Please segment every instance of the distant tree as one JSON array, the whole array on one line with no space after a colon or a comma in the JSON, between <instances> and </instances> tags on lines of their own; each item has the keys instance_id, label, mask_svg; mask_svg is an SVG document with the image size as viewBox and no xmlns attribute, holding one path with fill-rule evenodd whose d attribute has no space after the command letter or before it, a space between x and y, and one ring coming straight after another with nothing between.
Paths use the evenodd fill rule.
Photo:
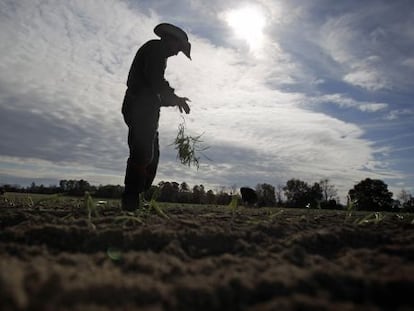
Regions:
<instances>
[{"instance_id":1,"label":"distant tree","mask_svg":"<svg viewBox=\"0 0 414 311\"><path fill-rule=\"evenodd\" d=\"M178 201L180 186L177 182L171 182L172 192L171 202L176 202Z\"/></svg>"},{"instance_id":2,"label":"distant tree","mask_svg":"<svg viewBox=\"0 0 414 311\"><path fill-rule=\"evenodd\" d=\"M171 182L167 182L162 181L158 184L159 188L159 195L158 200L161 202L174 202L174 197L176 197L175 193L175 189Z\"/></svg>"},{"instance_id":3,"label":"distant tree","mask_svg":"<svg viewBox=\"0 0 414 311\"><path fill-rule=\"evenodd\" d=\"M283 204L283 187L282 185L278 185L275 190L276 201L276 205L278 206L282 206Z\"/></svg>"},{"instance_id":4,"label":"distant tree","mask_svg":"<svg viewBox=\"0 0 414 311\"><path fill-rule=\"evenodd\" d=\"M189 186L186 182L182 182L179 186L179 189L177 198L177 202L180 203L191 203L192 197L192 193Z\"/></svg>"},{"instance_id":5,"label":"distant tree","mask_svg":"<svg viewBox=\"0 0 414 311\"><path fill-rule=\"evenodd\" d=\"M340 208L339 203L340 202L339 198L337 194L337 190L334 185L330 184L330 183L329 179L324 179L319 182L322 198L320 203L320 207L324 209L331 209Z\"/></svg>"},{"instance_id":6,"label":"distant tree","mask_svg":"<svg viewBox=\"0 0 414 311\"><path fill-rule=\"evenodd\" d=\"M208 190L206 193L206 203L209 204L216 204L216 196L212 190Z\"/></svg>"},{"instance_id":7,"label":"distant tree","mask_svg":"<svg viewBox=\"0 0 414 311\"><path fill-rule=\"evenodd\" d=\"M402 208L404 212L414 212L414 199L411 194L411 193L407 191L404 189L402 189L400 193L397 196L400 202L400 208Z\"/></svg>"},{"instance_id":8,"label":"distant tree","mask_svg":"<svg viewBox=\"0 0 414 311\"><path fill-rule=\"evenodd\" d=\"M68 180L60 180L59 182L59 186L62 192L66 192L67 190L67 185L66 187L67 181Z\"/></svg>"},{"instance_id":9,"label":"distant tree","mask_svg":"<svg viewBox=\"0 0 414 311\"><path fill-rule=\"evenodd\" d=\"M20 185L3 184L3 186L2 187L4 192L23 192L21 191L25 189L22 189Z\"/></svg>"},{"instance_id":10,"label":"distant tree","mask_svg":"<svg viewBox=\"0 0 414 311\"><path fill-rule=\"evenodd\" d=\"M258 197L258 203L257 201L258 206L267 206L271 207L276 205L276 200L275 189L272 185L265 183L261 184L257 184L256 188L256 192Z\"/></svg>"},{"instance_id":11,"label":"distant tree","mask_svg":"<svg viewBox=\"0 0 414 311\"><path fill-rule=\"evenodd\" d=\"M81 196L87 191L90 192L94 192L96 189L96 187L92 186L86 180L80 179L82 180L61 180L59 181L59 185L60 191L67 193L68 195Z\"/></svg>"},{"instance_id":12,"label":"distant tree","mask_svg":"<svg viewBox=\"0 0 414 311\"><path fill-rule=\"evenodd\" d=\"M382 211L391 210L393 205L392 192L388 191L388 187L382 180L378 180L367 178L354 186L348 193L351 200L356 208L360 210L378 211Z\"/></svg>"},{"instance_id":13,"label":"distant tree","mask_svg":"<svg viewBox=\"0 0 414 311\"><path fill-rule=\"evenodd\" d=\"M77 193L79 195L85 195L83 194L87 191L90 191L90 187L91 189L89 182L86 181L86 180L80 179L82 180L79 180L76 187Z\"/></svg>"},{"instance_id":14,"label":"distant tree","mask_svg":"<svg viewBox=\"0 0 414 311\"><path fill-rule=\"evenodd\" d=\"M309 193L308 194L308 199L309 203L308 207L315 208L321 208L320 203L322 200L323 196L322 189L319 183L314 183L314 184L310 189Z\"/></svg>"},{"instance_id":15,"label":"distant tree","mask_svg":"<svg viewBox=\"0 0 414 311\"><path fill-rule=\"evenodd\" d=\"M151 199L155 199L158 200L159 198L160 191L159 186L155 185L151 185L151 187L147 190L144 192L144 196L145 200L150 201Z\"/></svg>"},{"instance_id":16,"label":"distant tree","mask_svg":"<svg viewBox=\"0 0 414 311\"><path fill-rule=\"evenodd\" d=\"M206 201L206 193L203 185L195 185L193 188L192 199L192 203L197 204L204 204Z\"/></svg>"},{"instance_id":17,"label":"distant tree","mask_svg":"<svg viewBox=\"0 0 414 311\"><path fill-rule=\"evenodd\" d=\"M334 185L330 184L330 183L329 179L324 179L319 182L320 188L322 192L322 200L326 202L330 201L331 200L338 200L337 197L337 190Z\"/></svg>"},{"instance_id":18,"label":"distant tree","mask_svg":"<svg viewBox=\"0 0 414 311\"><path fill-rule=\"evenodd\" d=\"M231 195L230 195L222 189L216 195L217 204L220 205L226 205L230 204L232 197Z\"/></svg>"},{"instance_id":19,"label":"distant tree","mask_svg":"<svg viewBox=\"0 0 414 311\"><path fill-rule=\"evenodd\" d=\"M179 191L182 192L189 192L190 190L190 188L186 182L182 182L180 185L180 187Z\"/></svg>"},{"instance_id":20,"label":"distant tree","mask_svg":"<svg viewBox=\"0 0 414 311\"><path fill-rule=\"evenodd\" d=\"M123 187L119 185L100 185L94 193L94 196L100 198L112 198L114 199L121 198L123 191Z\"/></svg>"},{"instance_id":21,"label":"distant tree","mask_svg":"<svg viewBox=\"0 0 414 311\"><path fill-rule=\"evenodd\" d=\"M290 179L292 180L287 181L286 185L283 189L287 200L287 204L292 207L305 207L306 205L310 203L309 200L309 193L311 189L307 183L298 179Z\"/></svg>"},{"instance_id":22,"label":"distant tree","mask_svg":"<svg viewBox=\"0 0 414 311\"><path fill-rule=\"evenodd\" d=\"M404 212L409 212L413 213L414 211L414 197L410 197L410 199L403 204L402 207L404 210Z\"/></svg>"},{"instance_id":23,"label":"distant tree","mask_svg":"<svg viewBox=\"0 0 414 311\"><path fill-rule=\"evenodd\" d=\"M36 191L38 187L37 187L35 182L33 181L31 184L30 188L29 189L28 188L29 192L33 193L36 192Z\"/></svg>"},{"instance_id":24,"label":"distant tree","mask_svg":"<svg viewBox=\"0 0 414 311\"><path fill-rule=\"evenodd\" d=\"M398 195L397 196L397 197L400 201L402 205L403 205L410 200L412 196L411 195L409 192L404 189L402 189Z\"/></svg>"},{"instance_id":25,"label":"distant tree","mask_svg":"<svg viewBox=\"0 0 414 311\"><path fill-rule=\"evenodd\" d=\"M317 208L315 207L320 207L320 202L323 196L321 187L318 182L313 184L315 185L310 186L305 182L298 179L290 179L287 183L283 189L286 197L288 206L301 208L308 207Z\"/></svg>"}]
</instances>

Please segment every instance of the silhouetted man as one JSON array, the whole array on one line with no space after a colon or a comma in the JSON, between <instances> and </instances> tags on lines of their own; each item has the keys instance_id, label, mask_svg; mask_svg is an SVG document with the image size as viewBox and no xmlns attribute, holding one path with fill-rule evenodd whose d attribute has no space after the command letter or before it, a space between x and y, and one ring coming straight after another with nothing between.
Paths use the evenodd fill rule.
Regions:
<instances>
[{"instance_id":1,"label":"silhouetted man","mask_svg":"<svg viewBox=\"0 0 414 311\"><path fill-rule=\"evenodd\" d=\"M132 211L139 206L139 194L150 188L155 177L159 159L158 124L161 106L179 106L180 112L184 111L188 114L190 109L187 103L188 98L177 96L164 77L167 58L176 55L181 51L190 59L191 44L189 43L187 34L180 28L170 24L162 23L153 28L155 33L160 39L147 41L138 51L134 59L129 72L127 83L128 88L123 102L122 113L129 130L128 134L129 156L127 163L125 178L125 189L122 199L122 209Z\"/></svg>"}]
</instances>

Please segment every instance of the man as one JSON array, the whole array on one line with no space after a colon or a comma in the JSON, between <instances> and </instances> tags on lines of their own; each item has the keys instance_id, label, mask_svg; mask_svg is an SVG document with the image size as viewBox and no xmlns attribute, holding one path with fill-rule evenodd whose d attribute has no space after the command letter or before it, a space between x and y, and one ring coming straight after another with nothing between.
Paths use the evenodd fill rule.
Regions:
<instances>
[{"instance_id":1,"label":"man","mask_svg":"<svg viewBox=\"0 0 414 311\"><path fill-rule=\"evenodd\" d=\"M150 188L156 173L159 157L158 124L161 106L178 106L181 112L189 113L190 109L187 103L188 98L177 96L164 77L167 58L176 55L181 51L191 60L190 52L191 48L187 34L180 28L167 23L161 23L154 28L155 33L160 39L147 41L138 51L134 59L129 72L127 83L128 88L126 92L122 107L122 113L129 130L128 134L129 156L127 163L125 178L125 188L122 199L122 210L133 211L139 206L139 194Z\"/></svg>"}]
</instances>

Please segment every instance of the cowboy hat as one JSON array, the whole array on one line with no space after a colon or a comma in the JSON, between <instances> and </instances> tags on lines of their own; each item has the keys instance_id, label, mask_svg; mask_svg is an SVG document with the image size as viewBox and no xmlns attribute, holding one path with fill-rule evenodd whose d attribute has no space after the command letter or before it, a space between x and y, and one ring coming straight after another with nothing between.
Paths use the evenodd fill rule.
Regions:
<instances>
[{"instance_id":1,"label":"cowboy hat","mask_svg":"<svg viewBox=\"0 0 414 311\"><path fill-rule=\"evenodd\" d=\"M154 33L161 38L165 38L167 36L172 36L180 41L181 45L181 50L191 61L190 51L191 53L191 45L188 41L188 37L186 33L180 28L171 24L167 23L161 23L154 28Z\"/></svg>"}]
</instances>

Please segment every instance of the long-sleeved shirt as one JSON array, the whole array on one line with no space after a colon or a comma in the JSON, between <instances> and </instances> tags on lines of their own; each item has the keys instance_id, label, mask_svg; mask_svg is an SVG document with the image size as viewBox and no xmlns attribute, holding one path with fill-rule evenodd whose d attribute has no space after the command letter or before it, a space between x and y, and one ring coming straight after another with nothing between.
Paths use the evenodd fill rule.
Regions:
<instances>
[{"instance_id":1,"label":"long-sleeved shirt","mask_svg":"<svg viewBox=\"0 0 414 311\"><path fill-rule=\"evenodd\" d=\"M128 90L134 94L146 93L150 93L159 97L161 106L175 106L178 98L174 91L164 77L166 66L167 57L165 51L164 43L160 40L150 40L143 45L138 51L134 59L130 69L127 82Z\"/></svg>"}]
</instances>

